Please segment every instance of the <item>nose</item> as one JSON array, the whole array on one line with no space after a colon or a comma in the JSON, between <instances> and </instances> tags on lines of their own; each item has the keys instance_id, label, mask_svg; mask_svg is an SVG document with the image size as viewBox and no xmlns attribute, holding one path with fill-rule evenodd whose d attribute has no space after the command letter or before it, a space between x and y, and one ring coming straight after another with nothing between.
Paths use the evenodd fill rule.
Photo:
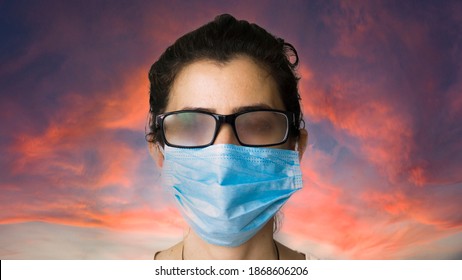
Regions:
<instances>
[{"instance_id":1,"label":"nose","mask_svg":"<svg viewBox=\"0 0 462 280\"><path fill-rule=\"evenodd\" d=\"M224 123L223 123L220 128L213 144L229 144L240 145L234 132L230 124Z\"/></svg>"}]
</instances>

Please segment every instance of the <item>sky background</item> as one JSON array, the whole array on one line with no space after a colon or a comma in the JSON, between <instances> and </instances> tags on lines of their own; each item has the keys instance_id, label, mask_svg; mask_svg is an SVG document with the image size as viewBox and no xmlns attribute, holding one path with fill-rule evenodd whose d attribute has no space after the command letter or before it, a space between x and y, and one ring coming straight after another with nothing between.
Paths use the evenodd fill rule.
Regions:
<instances>
[{"instance_id":1,"label":"sky background","mask_svg":"<svg viewBox=\"0 0 462 280\"><path fill-rule=\"evenodd\" d=\"M325 259L462 259L462 1L169 1L0 1L0 259L152 259L154 252L171 246L183 237L184 224L168 195L159 184L160 174L148 151L144 136L144 127L148 109L148 86L147 73L151 65L175 39L225 12L255 23L296 46L300 57L299 75L304 117L310 134L308 148L302 161L304 189L293 196L283 211L283 225L276 238L294 249Z\"/></svg>"}]
</instances>

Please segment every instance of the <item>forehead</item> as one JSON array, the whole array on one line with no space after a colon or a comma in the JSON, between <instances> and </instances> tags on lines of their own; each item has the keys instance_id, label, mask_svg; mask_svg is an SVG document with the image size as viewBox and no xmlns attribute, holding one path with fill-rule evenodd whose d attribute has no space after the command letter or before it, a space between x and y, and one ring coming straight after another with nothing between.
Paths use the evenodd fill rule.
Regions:
<instances>
[{"instance_id":1,"label":"forehead","mask_svg":"<svg viewBox=\"0 0 462 280\"><path fill-rule=\"evenodd\" d=\"M205 108L221 114L231 114L236 108L252 106L258 104L265 105L270 108L282 110L285 110L276 83L270 74L264 68L260 66L248 57L243 56L234 58L227 62L221 63L210 60L202 60L194 62L184 67L177 75L170 92L168 104L166 110L167 112L172 111L181 110L185 108Z\"/></svg>"}]
</instances>

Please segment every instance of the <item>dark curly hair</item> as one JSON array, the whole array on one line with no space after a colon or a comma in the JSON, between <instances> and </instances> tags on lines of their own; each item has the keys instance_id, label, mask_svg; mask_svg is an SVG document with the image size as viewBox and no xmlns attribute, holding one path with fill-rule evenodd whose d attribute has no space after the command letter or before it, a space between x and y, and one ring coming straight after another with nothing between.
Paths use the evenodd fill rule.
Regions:
<instances>
[{"instance_id":1,"label":"dark curly hair","mask_svg":"<svg viewBox=\"0 0 462 280\"><path fill-rule=\"evenodd\" d=\"M278 86L278 90L286 110L294 113L297 117L293 136L298 136L300 125L303 121L300 103L300 96L298 90L298 77L295 69L298 64L298 56L294 47L280 38L276 37L257 25L243 20L237 20L229 14L218 15L214 20L195 30L184 35L168 48L152 66L149 72L150 89L149 108L149 130L146 135L147 142L158 142L163 145L160 135L155 126L156 115L163 114L169 99L169 93L176 77L182 68L196 61L207 59L219 62L227 62L240 55L248 56L261 66L268 70Z\"/></svg>"}]
</instances>

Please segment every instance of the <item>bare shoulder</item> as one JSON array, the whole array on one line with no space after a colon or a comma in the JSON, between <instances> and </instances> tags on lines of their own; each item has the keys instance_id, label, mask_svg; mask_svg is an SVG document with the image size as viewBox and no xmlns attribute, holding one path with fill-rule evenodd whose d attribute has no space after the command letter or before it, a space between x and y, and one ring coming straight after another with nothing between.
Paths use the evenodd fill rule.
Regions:
<instances>
[{"instance_id":1,"label":"bare shoulder","mask_svg":"<svg viewBox=\"0 0 462 280\"><path fill-rule=\"evenodd\" d=\"M304 254L289 248L281 243L277 242L277 244L279 251L279 255L281 260L306 260L306 255Z\"/></svg>"},{"instance_id":2,"label":"bare shoulder","mask_svg":"<svg viewBox=\"0 0 462 280\"><path fill-rule=\"evenodd\" d=\"M181 258L181 250L183 246L183 242L180 242L165 250L156 252L154 256L154 260L180 260Z\"/></svg>"}]
</instances>

